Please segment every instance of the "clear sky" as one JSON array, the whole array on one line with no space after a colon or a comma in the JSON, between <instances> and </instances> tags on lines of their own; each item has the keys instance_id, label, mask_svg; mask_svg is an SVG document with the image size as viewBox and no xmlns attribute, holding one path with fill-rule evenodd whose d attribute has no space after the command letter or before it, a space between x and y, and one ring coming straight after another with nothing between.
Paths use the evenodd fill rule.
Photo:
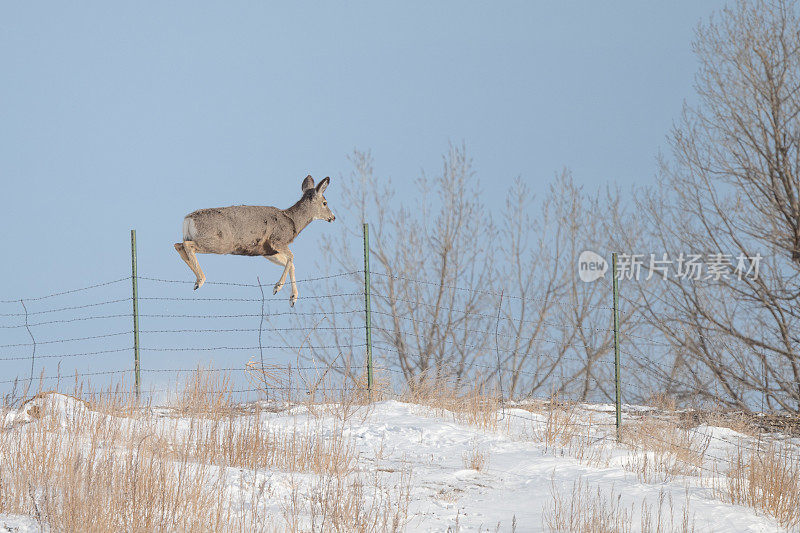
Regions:
<instances>
[{"instance_id":1,"label":"clear sky","mask_svg":"<svg viewBox=\"0 0 800 533\"><path fill-rule=\"evenodd\" d=\"M570 167L579 182L591 187L613 182L626 186L652 180L656 155L685 98L691 100L696 63L689 47L695 26L723 3L684 0L672 2L214 2L0 2L0 175L2 179L0 300L27 298L126 276L130 273L129 229L138 229L140 274L173 279L193 279L174 251L183 216L196 208L240 204L289 206L300 196L300 180L307 174L333 177L327 196L335 213L337 204L337 176L350 171L346 157L355 148L372 150L378 176L390 176L398 183L438 170L449 141L465 143L486 191L487 204L499 206L507 186L517 176L543 186L561 167ZM261 258L205 257L202 264L219 280L254 282L257 275L271 284L281 271ZM311 276L316 240L329 226L318 221L294 245L299 278ZM2 313L20 312L18 304L3 304ZM50 331L52 337L67 336L76 329ZM0 329L1 340L21 332ZM69 298L52 304L73 305Z\"/></svg>"}]
</instances>

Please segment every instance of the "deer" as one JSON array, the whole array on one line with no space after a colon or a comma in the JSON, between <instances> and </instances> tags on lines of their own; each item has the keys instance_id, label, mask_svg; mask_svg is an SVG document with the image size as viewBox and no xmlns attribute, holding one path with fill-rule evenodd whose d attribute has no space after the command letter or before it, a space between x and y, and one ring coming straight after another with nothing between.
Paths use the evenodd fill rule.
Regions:
<instances>
[{"instance_id":1,"label":"deer","mask_svg":"<svg viewBox=\"0 0 800 533\"><path fill-rule=\"evenodd\" d=\"M217 208L200 209L189 214L183 219L183 241L174 244L175 249L196 276L194 290L200 289L206 279L195 254L214 254L254 256L262 256L283 268L283 273L273 289L273 294L277 294L283 287L288 273L291 283L290 307L294 307L299 295L296 282L293 255L288 246L295 240L302 230L315 220L334 221L336 217L328 206L324 193L330 182L330 178L326 176L317 186L310 174L301 183L302 198L286 210L270 206L255 206L241 205Z\"/></svg>"}]
</instances>

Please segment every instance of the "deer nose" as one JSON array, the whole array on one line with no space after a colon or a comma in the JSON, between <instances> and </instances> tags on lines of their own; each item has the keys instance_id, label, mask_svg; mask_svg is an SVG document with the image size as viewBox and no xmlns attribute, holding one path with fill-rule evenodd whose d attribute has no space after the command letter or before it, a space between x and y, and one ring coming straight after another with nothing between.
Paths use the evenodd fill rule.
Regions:
<instances>
[{"instance_id":1,"label":"deer nose","mask_svg":"<svg viewBox=\"0 0 800 533\"><path fill-rule=\"evenodd\" d=\"M336 221L334 220L336 219L335 215L331 215L331 217L327 220L330 222Z\"/></svg>"}]
</instances>

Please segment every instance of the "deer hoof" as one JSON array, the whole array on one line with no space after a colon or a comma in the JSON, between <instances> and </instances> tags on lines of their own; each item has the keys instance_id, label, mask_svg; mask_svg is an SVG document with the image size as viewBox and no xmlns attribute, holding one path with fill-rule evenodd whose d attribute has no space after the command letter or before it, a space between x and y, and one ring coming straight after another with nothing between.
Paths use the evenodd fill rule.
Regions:
<instances>
[{"instance_id":1,"label":"deer hoof","mask_svg":"<svg viewBox=\"0 0 800 533\"><path fill-rule=\"evenodd\" d=\"M194 290L196 290L202 286L204 284L205 280L206 279L198 279L195 284L194 286Z\"/></svg>"},{"instance_id":2,"label":"deer hoof","mask_svg":"<svg viewBox=\"0 0 800 533\"><path fill-rule=\"evenodd\" d=\"M296 300L297 302L298 296L294 294L293 295L292 293L289 300L291 308L292 307L294 307Z\"/></svg>"},{"instance_id":3,"label":"deer hoof","mask_svg":"<svg viewBox=\"0 0 800 533\"><path fill-rule=\"evenodd\" d=\"M274 296L276 294L282 289L283 285L284 284L278 283L274 286L273 293Z\"/></svg>"}]
</instances>

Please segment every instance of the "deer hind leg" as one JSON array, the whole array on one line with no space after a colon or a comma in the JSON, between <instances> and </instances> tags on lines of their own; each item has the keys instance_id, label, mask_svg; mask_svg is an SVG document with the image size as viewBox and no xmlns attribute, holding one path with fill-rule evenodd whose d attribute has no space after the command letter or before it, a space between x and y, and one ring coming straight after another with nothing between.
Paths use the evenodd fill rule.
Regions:
<instances>
[{"instance_id":1,"label":"deer hind leg","mask_svg":"<svg viewBox=\"0 0 800 533\"><path fill-rule=\"evenodd\" d=\"M272 255L264 256L270 261L285 268L279 280L274 287L273 294L277 294L283 287L285 283L287 275L290 275L292 286L292 292L290 298L290 305L293 307L299 295L294 277L293 254L287 249Z\"/></svg>"},{"instance_id":2,"label":"deer hind leg","mask_svg":"<svg viewBox=\"0 0 800 533\"><path fill-rule=\"evenodd\" d=\"M197 249L195 243L192 241L185 241L181 243L175 243L174 246L176 250L196 276L196 282L194 288L195 291L204 284L206 278L200 267L200 266L195 254Z\"/></svg>"}]
</instances>

